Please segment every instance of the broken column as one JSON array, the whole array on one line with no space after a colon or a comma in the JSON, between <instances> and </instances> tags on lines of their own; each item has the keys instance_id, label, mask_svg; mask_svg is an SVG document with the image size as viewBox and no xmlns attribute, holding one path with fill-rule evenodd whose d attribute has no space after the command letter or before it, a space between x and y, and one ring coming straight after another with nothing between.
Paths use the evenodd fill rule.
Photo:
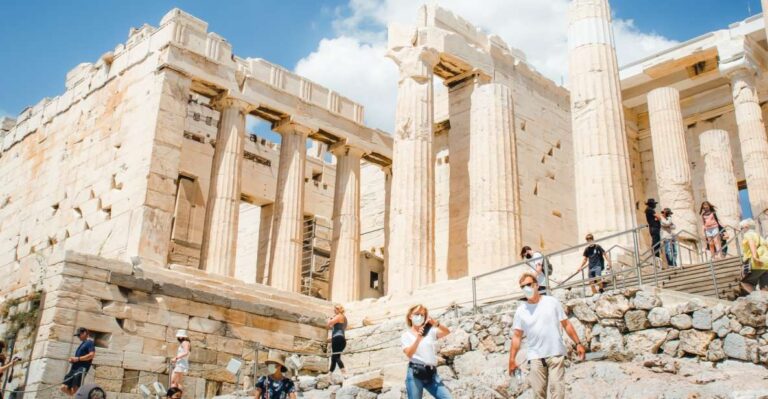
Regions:
<instances>
[{"instance_id":1,"label":"broken column","mask_svg":"<svg viewBox=\"0 0 768 399\"><path fill-rule=\"evenodd\" d=\"M306 158L306 141L310 132L307 128L291 122L281 122L273 129L281 134L280 155L278 168L277 189L273 209L272 236L271 240L269 278L271 286L288 291L300 292L301 286L301 263L303 240L302 236L304 195L304 178Z\"/></svg>"},{"instance_id":2,"label":"broken column","mask_svg":"<svg viewBox=\"0 0 768 399\"><path fill-rule=\"evenodd\" d=\"M214 105L221 111L220 123L216 139L211 172L211 178L207 203L201 254L201 268L210 273L233 277L235 270L238 221L241 191L241 174L245 135L245 122L248 104L242 101L230 98L223 98Z\"/></svg>"},{"instance_id":3,"label":"broken column","mask_svg":"<svg viewBox=\"0 0 768 399\"><path fill-rule=\"evenodd\" d=\"M741 211L738 194L738 184L734 172L732 151L728 132L723 130L715 129L704 132L699 136L700 144L700 150L704 163L705 170L704 175L704 180L706 192L706 199L716 206L718 218L721 224L725 226L737 227L741 217Z\"/></svg>"},{"instance_id":4,"label":"broken column","mask_svg":"<svg viewBox=\"0 0 768 399\"><path fill-rule=\"evenodd\" d=\"M633 228L636 224L627 145L617 63L611 27L611 15L607 0L574 0L569 13L569 78L571 89L571 103L575 172L575 186L578 224L580 237L592 232L597 238ZM631 241L631 237L627 235L625 240L620 237L617 241Z\"/></svg>"},{"instance_id":5,"label":"broken column","mask_svg":"<svg viewBox=\"0 0 768 399\"><path fill-rule=\"evenodd\" d=\"M498 83L489 83L476 88L471 97L471 111L469 145L469 211L467 240L468 248L468 269L470 275L476 275L516 263L516 255L520 247L519 212L519 200L517 178L516 153L512 91L509 87Z\"/></svg>"},{"instance_id":6,"label":"broken column","mask_svg":"<svg viewBox=\"0 0 768 399\"><path fill-rule=\"evenodd\" d=\"M359 299L360 229L360 164L363 150L349 146L343 145L331 150L337 159L334 200L332 220L333 226L331 249L331 267L330 277L332 301L340 303L350 302Z\"/></svg>"},{"instance_id":7,"label":"broken column","mask_svg":"<svg viewBox=\"0 0 768 399\"><path fill-rule=\"evenodd\" d=\"M768 211L768 141L764 124L755 81L755 70L751 68L741 68L730 74L735 112L739 134L740 145L750 202L753 216L762 226L768 226L768 215L764 212Z\"/></svg>"},{"instance_id":8,"label":"broken column","mask_svg":"<svg viewBox=\"0 0 768 399\"><path fill-rule=\"evenodd\" d=\"M403 47L388 54L399 65L400 71L395 120L391 198L388 274L388 293L410 291L434 281L434 158L432 149L434 113L433 94L433 70L438 61L438 53L433 49L422 47Z\"/></svg>"},{"instance_id":9,"label":"broken column","mask_svg":"<svg viewBox=\"0 0 768 399\"><path fill-rule=\"evenodd\" d=\"M698 235L698 217L695 212L695 206L692 188L692 180L686 145L685 132L680 105L680 98L678 90L668 87L663 87L651 91L648 95L648 105L654 164L660 208L670 208L673 212L677 232L686 231L690 233L681 235L688 239L695 239Z\"/></svg>"}]
</instances>

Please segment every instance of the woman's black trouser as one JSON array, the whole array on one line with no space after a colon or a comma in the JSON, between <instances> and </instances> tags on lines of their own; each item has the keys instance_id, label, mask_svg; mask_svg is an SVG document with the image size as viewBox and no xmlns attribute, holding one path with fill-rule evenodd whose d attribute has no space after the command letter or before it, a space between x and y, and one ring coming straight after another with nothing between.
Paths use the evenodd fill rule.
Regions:
<instances>
[{"instance_id":1,"label":"woman's black trouser","mask_svg":"<svg viewBox=\"0 0 768 399\"><path fill-rule=\"evenodd\" d=\"M341 352L345 349L346 345L346 340L344 336L333 336L331 341L332 351L331 359L330 372L334 371L337 364L340 369L344 370L344 365L341 359Z\"/></svg>"},{"instance_id":2,"label":"woman's black trouser","mask_svg":"<svg viewBox=\"0 0 768 399\"><path fill-rule=\"evenodd\" d=\"M650 229L650 235L652 240L652 244L653 252L655 257L660 257L660 249L661 245L660 243L661 239L660 234L660 230L658 229Z\"/></svg>"}]
</instances>

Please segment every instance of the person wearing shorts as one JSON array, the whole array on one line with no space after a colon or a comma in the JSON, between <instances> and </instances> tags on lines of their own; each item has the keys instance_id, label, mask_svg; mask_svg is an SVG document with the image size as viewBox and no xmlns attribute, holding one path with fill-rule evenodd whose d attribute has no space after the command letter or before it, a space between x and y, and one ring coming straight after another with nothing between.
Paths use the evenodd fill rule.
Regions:
<instances>
[{"instance_id":1,"label":"person wearing shorts","mask_svg":"<svg viewBox=\"0 0 768 399\"><path fill-rule=\"evenodd\" d=\"M610 268L610 258L603 248L598 244L594 243L594 238L592 234L587 234L585 238L588 244L583 253L583 259L579 269L580 272L587 264L589 267L589 273L588 274L590 286L593 294L604 292L604 282L600 279L605 265L605 261L607 261Z\"/></svg>"},{"instance_id":2,"label":"person wearing shorts","mask_svg":"<svg viewBox=\"0 0 768 399\"><path fill-rule=\"evenodd\" d=\"M702 220L703 230L708 247L709 247L712 259L719 259L721 256L721 226L718 219L715 206L705 200L700 207L700 215Z\"/></svg>"},{"instance_id":3,"label":"person wearing shorts","mask_svg":"<svg viewBox=\"0 0 768 399\"><path fill-rule=\"evenodd\" d=\"M74 335L78 337L81 342L75 352L75 356L69 358L68 360L72 365L69 372L65 376L64 380L59 389L64 393L70 396L74 396L82 384L95 356L95 344L89 337L90 333L85 327L79 327Z\"/></svg>"},{"instance_id":4,"label":"person wearing shorts","mask_svg":"<svg viewBox=\"0 0 768 399\"><path fill-rule=\"evenodd\" d=\"M753 219L745 219L740 222L739 227L743 235L742 244L742 258L743 266L741 286L743 290L749 293L755 290L756 286L760 284L760 289L764 291L768 289L768 274L765 265L760 261L758 248L760 247L761 239L755 228L755 223Z\"/></svg>"},{"instance_id":5,"label":"person wearing shorts","mask_svg":"<svg viewBox=\"0 0 768 399\"><path fill-rule=\"evenodd\" d=\"M182 388L182 381L185 374L189 372L189 358L191 351L191 344L186 330L177 330L176 337L179 343L177 350L177 355L171 360L174 364L171 381L171 388Z\"/></svg>"}]
</instances>

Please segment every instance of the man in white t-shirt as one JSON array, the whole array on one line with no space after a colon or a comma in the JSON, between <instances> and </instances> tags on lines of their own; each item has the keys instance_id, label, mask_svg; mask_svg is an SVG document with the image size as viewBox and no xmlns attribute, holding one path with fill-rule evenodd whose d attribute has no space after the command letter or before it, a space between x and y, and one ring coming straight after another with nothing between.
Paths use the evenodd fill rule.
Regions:
<instances>
[{"instance_id":1,"label":"man in white t-shirt","mask_svg":"<svg viewBox=\"0 0 768 399\"><path fill-rule=\"evenodd\" d=\"M520 256L524 259L528 259L527 264L531 269L531 271L535 274L539 291L542 295L546 295L547 283L547 279L544 266L544 256L539 252L534 252L530 246L525 246L522 248Z\"/></svg>"},{"instance_id":2,"label":"man in white t-shirt","mask_svg":"<svg viewBox=\"0 0 768 399\"><path fill-rule=\"evenodd\" d=\"M518 282L527 300L518 307L515 313L512 329L513 330L509 361L509 371L511 375L518 366L515 359L524 336L527 341L527 360L530 366L530 375L529 380L535 399L546 399L548 384L551 388L553 399L563 399L565 394L564 375L564 363L566 351L562 338L561 326L575 343L579 357L583 360L586 351L573 327L567 318L560 302L555 297L539 295L536 277L533 273L524 273Z\"/></svg>"}]
</instances>

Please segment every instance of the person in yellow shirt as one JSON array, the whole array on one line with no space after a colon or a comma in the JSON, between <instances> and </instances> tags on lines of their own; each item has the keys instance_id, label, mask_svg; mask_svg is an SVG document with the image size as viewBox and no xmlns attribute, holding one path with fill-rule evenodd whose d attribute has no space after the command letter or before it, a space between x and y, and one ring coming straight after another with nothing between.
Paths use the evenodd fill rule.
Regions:
<instances>
[{"instance_id":1,"label":"person in yellow shirt","mask_svg":"<svg viewBox=\"0 0 768 399\"><path fill-rule=\"evenodd\" d=\"M742 254L743 268L741 285L744 291L751 293L759 285L761 290L768 291L768 253L768 249L755 228L755 223L753 219L745 219L740 222L739 226L743 237L741 245L742 249Z\"/></svg>"}]
</instances>

